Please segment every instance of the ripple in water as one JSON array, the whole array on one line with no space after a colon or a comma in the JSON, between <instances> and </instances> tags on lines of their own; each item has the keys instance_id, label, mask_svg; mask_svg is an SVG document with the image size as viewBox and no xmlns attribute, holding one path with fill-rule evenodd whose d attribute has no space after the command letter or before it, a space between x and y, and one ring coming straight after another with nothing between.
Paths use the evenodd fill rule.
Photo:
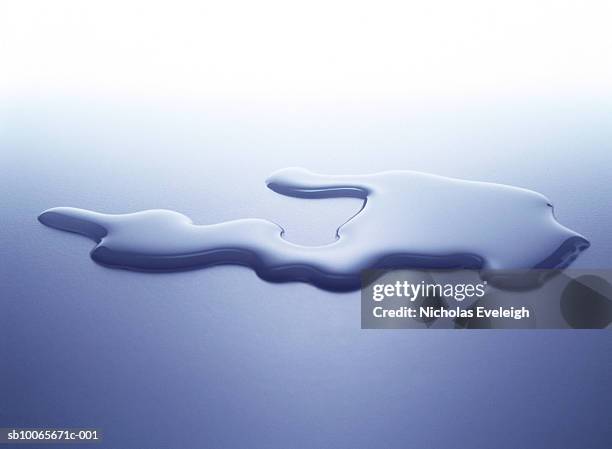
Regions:
<instances>
[{"instance_id":1,"label":"ripple in water","mask_svg":"<svg viewBox=\"0 0 612 449\"><path fill-rule=\"evenodd\" d=\"M303 246L284 240L281 226L267 220L250 218L209 225L195 225L186 215L168 210L149 210L127 214L108 214L70 207L58 207L47 210L38 217L40 222L53 228L85 235L98 243L91 252L92 259L105 266L144 271L175 271L222 264L238 264L252 267L261 278L272 281L304 281L329 290L352 290L360 287L360 271L371 268L481 268L483 276L500 285L510 282L506 277L490 274L499 270L558 269L568 266L589 244L584 237L556 222L550 201L541 194L525 189L491 183L467 181L411 171L392 171L367 175L319 175L298 167L276 171L267 181L267 186L279 194L305 198L357 197L365 200L361 211L338 228L335 242L321 246Z\"/></svg>"}]
</instances>

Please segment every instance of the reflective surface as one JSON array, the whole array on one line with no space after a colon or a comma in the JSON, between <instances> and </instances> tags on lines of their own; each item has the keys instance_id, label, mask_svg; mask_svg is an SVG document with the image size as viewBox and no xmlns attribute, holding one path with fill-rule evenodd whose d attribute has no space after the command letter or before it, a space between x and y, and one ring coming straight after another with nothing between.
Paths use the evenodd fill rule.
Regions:
<instances>
[{"instance_id":1,"label":"reflective surface","mask_svg":"<svg viewBox=\"0 0 612 449\"><path fill-rule=\"evenodd\" d=\"M218 103L206 100L178 103L161 99L60 97L3 102L0 160L0 286L0 422L13 426L102 427L108 448L228 447L443 448L515 448L519 447L608 448L610 443L611 365L612 342L608 331L448 331L360 330L359 293L330 293L303 283L276 284L262 281L249 268L230 266L171 273L146 273L107 269L88 260L92 241L42 226L35 217L50 206L65 205L104 212L125 213L158 208L179 211L201 225L252 217L271 220L286 229L285 239L299 245L327 245L335 240L335 229L360 210L361 200L353 198L310 200L281 196L267 189L263 180L280 167L301 166L323 173L373 173L395 168L512 185L540 192L555 202L555 214L559 222L589 238L591 245L571 266L609 269L612 245L610 105L600 98L534 98L431 102L375 103L340 102L299 106L281 103Z\"/></svg>"}]
</instances>

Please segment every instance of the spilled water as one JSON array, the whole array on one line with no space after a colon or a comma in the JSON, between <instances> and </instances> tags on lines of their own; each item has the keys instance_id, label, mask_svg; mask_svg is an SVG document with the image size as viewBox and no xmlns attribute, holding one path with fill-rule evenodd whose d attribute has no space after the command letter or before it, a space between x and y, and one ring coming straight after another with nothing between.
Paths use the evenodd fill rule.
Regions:
<instances>
[{"instance_id":1,"label":"spilled water","mask_svg":"<svg viewBox=\"0 0 612 449\"><path fill-rule=\"evenodd\" d=\"M370 268L478 268L484 271L566 267L590 244L584 237L558 223L554 217L551 202L541 194L520 188L490 183L467 181L411 171L392 171L368 175L323 176L300 168L288 168L275 172L267 181L267 186L279 194L307 198L357 197L364 200L363 209L337 229L336 242L321 246L303 246L284 240L281 226L263 219L245 219L209 225L196 225L185 215L170 210L150 210L128 214L114 215L67 207L52 208L38 216L41 223L54 228L85 235L98 243L91 252L92 259L104 265L126 269L152 271L174 271L221 264L237 264L251 266L261 278L272 281L305 281L329 290L348 290L360 288L360 271ZM492 282L504 283L509 280L491 277Z\"/></svg>"}]
</instances>

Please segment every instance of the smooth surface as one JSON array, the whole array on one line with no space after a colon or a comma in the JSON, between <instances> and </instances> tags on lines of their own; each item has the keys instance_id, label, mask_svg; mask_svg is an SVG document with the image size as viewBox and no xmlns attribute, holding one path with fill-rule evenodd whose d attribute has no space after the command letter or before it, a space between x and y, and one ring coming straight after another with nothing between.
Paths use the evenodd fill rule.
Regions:
<instances>
[{"instance_id":1,"label":"smooth surface","mask_svg":"<svg viewBox=\"0 0 612 449\"><path fill-rule=\"evenodd\" d=\"M275 170L287 166L306 166L323 173L364 173L396 168L513 185L538 191L554 201L558 221L590 238L592 246L575 262L575 267L610 268L612 210L610 105L598 99L544 98L415 104L341 102L300 107L281 103L172 103L162 99L36 98L3 104L0 158L0 288L0 421L3 426L91 426L103 428L108 448L228 447L441 448L608 448L612 437L609 424L612 400L612 342L608 331L361 331L358 293L329 293L302 283L278 284L264 282L247 268L226 266L187 272L156 274L109 270L88 260L92 241L42 226L35 217L53 204L121 213L158 208L181 211L198 223L209 224L246 217L267 218L284 226L288 241L315 246L332 242L336 228L359 210L361 202L355 199L308 200L284 197L266 189L262 180Z\"/></svg>"}]
</instances>

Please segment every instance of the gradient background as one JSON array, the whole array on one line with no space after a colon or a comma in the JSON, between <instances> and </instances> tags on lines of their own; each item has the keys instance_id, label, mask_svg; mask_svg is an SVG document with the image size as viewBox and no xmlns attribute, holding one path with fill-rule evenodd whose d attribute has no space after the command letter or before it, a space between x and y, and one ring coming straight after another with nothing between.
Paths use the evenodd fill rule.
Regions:
<instances>
[{"instance_id":1,"label":"gradient background","mask_svg":"<svg viewBox=\"0 0 612 449\"><path fill-rule=\"evenodd\" d=\"M332 240L336 228L361 207L355 199L309 200L286 198L266 189L264 179L275 169L295 165L326 173L363 173L398 168L528 187L552 198L560 222L590 238L592 246L573 267L611 268L612 34L607 26L612 10L606 2L354 2L251 2L139 4L135 2L7 2L0 10L0 427L98 427L105 435L104 448L492 448L609 448L612 443L612 340L606 331L451 331L361 330L359 293L328 293L304 284L269 284L242 267L223 267L172 274L145 274L102 268L88 259L92 241L41 226L35 217L47 207L72 206L117 213L153 208L173 208L204 224L245 217L264 217L283 225L291 241L318 245Z\"/></svg>"}]
</instances>

